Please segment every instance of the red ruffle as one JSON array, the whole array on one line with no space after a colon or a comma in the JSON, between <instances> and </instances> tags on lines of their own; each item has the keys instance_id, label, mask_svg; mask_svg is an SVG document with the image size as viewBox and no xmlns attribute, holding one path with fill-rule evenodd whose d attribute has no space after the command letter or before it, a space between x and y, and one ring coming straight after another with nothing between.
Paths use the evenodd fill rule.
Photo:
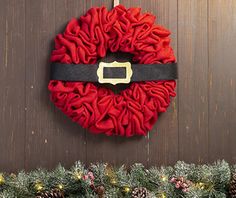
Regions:
<instances>
[{"instance_id":1,"label":"red ruffle","mask_svg":"<svg viewBox=\"0 0 236 198\"><path fill-rule=\"evenodd\" d=\"M79 20L75 19L71 20L62 34L58 34L55 40L55 48L51 55L51 61L65 63L83 64L96 63L97 59L106 56L107 49L113 52L121 51L130 53L134 55L133 61L141 63L151 64L156 63L168 63L175 62L174 52L170 46L170 32L161 26L154 24L156 17L148 13L142 14L139 8L134 8L126 9L124 6L120 5L109 11L104 7L92 8L83 16ZM115 94L110 89L96 86L92 83L86 82L67 82L51 80L48 87L51 92L51 99L53 103L74 121L87 128L93 133L104 133L107 135L118 135L122 136L145 135L151 130L158 117L158 112L165 112L170 103L170 98L175 96L176 81L156 81L133 83L126 89L119 94Z\"/></svg>"}]
</instances>

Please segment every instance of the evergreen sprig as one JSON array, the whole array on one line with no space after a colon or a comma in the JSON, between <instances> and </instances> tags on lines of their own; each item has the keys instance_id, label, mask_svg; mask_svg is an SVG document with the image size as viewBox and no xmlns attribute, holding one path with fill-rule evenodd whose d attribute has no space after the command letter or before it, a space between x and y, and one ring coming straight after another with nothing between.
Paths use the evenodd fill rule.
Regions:
<instances>
[{"instance_id":1,"label":"evergreen sprig","mask_svg":"<svg viewBox=\"0 0 236 198\"><path fill-rule=\"evenodd\" d=\"M112 198L131 197L132 191L135 188L143 188L147 189L149 198L168 198L166 197L175 198L226 198L228 194L229 185L232 173L236 173L236 166L230 167L228 163L224 161L218 161L211 165L203 165L187 164L181 161L172 167L152 167L147 169L141 164L134 164L128 170L123 166L116 168L104 163L91 164L89 167L85 167L81 162L76 162L74 166L68 170L60 165L53 171L49 171L42 169L38 169L28 173L21 171L17 175L0 173L0 198L34 198L38 193L49 192L56 189L62 191L65 197L72 198L82 197L86 198L99 197L102 193L104 198ZM182 182L183 186L179 187L178 181ZM188 183L189 186L185 188L184 183ZM170 182L173 181L177 181L177 183Z\"/></svg>"}]
</instances>

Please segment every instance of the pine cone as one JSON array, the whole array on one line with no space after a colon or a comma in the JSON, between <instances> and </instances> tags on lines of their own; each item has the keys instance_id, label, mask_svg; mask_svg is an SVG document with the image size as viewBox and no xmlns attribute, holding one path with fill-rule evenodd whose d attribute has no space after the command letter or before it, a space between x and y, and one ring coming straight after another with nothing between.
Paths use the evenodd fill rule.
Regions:
<instances>
[{"instance_id":1,"label":"pine cone","mask_svg":"<svg viewBox=\"0 0 236 198\"><path fill-rule=\"evenodd\" d=\"M55 189L51 191L42 192L37 195L36 198L64 198L64 193L57 189Z\"/></svg>"},{"instance_id":2,"label":"pine cone","mask_svg":"<svg viewBox=\"0 0 236 198\"><path fill-rule=\"evenodd\" d=\"M229 193L231 198L236 198L236 174L235 172L232 176L229 189Z\"/></svg>"},{"instance_id":3,"label":"pine cone","mask_svg":"<svg viewBox=\"0 0 236 198\"><path fill-rule=\"evenodd\" d=\"M99 185L101 186L97 186L95 189L96 194L97 192L98 198L104 198L105 190L104 186L103 185Z\"/></svg>"},{"instance_id":4,"label":"pine cone","mask_svg":"<svg viewBox=\"0 0 236 198\"><path fill-rule=\"evenodd\" d=\"M137 187L135 188L134 188L131 194L131 198L147 198L148 196L148 192L146 188L142 187Z\"/></svg>"}]
</instances>

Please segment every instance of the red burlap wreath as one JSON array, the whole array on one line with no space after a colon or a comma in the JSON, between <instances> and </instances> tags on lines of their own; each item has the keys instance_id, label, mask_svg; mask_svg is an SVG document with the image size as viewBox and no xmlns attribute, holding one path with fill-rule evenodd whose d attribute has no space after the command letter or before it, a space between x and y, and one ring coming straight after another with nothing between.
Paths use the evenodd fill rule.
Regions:
<instances>
[{"instance_id":1,"label":"red burlap wreath","mask_svg":"<svg viewBox=\"0 0 236 198\"><path fill-rule=\"evenodd\" d=\"M105 57L107 51L116 52L118 51L130 53L134 55L133 61L144 64L163 63L170 63L175 62L174 52L170 46L170 32L161 26L154 24L156 17L149 13L142 14L139 8L134 8L126 9L124 6L120 5L109 11L104 7L92 8L83 16L81 16L79 20L73 19L69 22L64 33L58 34L55 40L55 48L51 55L51 61L55 62L80 64L96 63L98 58ZM158 117L158 112L165 112L170 103L170 98L175 96L175 88L176 84L175 80L165 81L137 82L133 83L126 89L117 94L108 88L97 86L89 82L67 82L51 80L48 87L51 93L51 99L55 105L74 121L84 127L89 129L92 133L98 134L103 133L107 135L118 135L122 136L145 135L151 130Z\"/></svg>"}]
</instances>

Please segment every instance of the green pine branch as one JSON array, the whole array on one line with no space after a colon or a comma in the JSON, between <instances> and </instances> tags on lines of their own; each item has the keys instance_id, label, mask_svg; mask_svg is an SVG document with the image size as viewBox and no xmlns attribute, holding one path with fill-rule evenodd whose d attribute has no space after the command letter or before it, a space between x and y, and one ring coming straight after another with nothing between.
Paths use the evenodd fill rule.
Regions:
<instances>
[{"instance_id":1,"label":"green pine branch","mask_svg":"<svg viewBox=\"0 0 236 198\"><path fill-rule=\"evenodd\" d=\"M114 198L131 197L133 189L142 187L147 191L150 198L168 198L166 197L175 198L223 198L228 196L229 186L232 174L236 172L236 166L230 167L228 163L224 161L219 161L211 165L203 165L187 164L183 162L177 162L175 166L171 167L152 167L147 169L141 164L135 164L130 167L129 170L123 166L117 168L104 163L91 164L91 166L86 167L80 162L76 162L74 166L68 170L60 165L53 171L49 171L42 169L38 169L28 173L21 171L17 175L11 174L0 174L0 198L23 198L36 197L36 195L45 192L49 192L56 189L64 193L64 196L72 198L80 197L100 197L102 193L105 198ZM178 181L184 183L185 187L178 186Z\"/></svg>"}]
</instances>

